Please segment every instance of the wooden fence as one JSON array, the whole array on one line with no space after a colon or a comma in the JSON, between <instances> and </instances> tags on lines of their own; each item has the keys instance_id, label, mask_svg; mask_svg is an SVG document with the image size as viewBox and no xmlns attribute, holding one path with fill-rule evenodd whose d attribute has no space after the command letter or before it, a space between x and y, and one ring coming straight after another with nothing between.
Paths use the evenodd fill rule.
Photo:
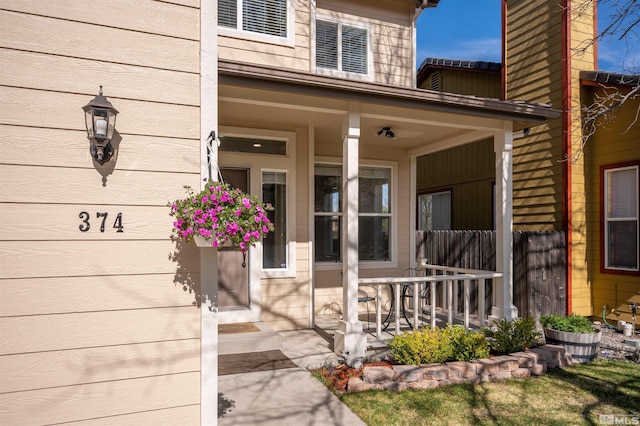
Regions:
<instances>
[{"instance_id":1,"label":"wooden fence","mask_svg":"<svg viewBox=\"0 0 640 426\"><path fill-rule=\"evenodd\" d=\"M564 315L566 311L566 246L563 231L541 232L513 232L513 263L514 303L521 317L527 316L536 318L544 314L555 314ZM416 240L418 261L425 258L428 263L452 267L496 271L496 231L418 231ZM491 306L492 294L490 285L486 295L486 305ZM477 294L472 294L472 299L477 298Z\"/></svg>"}]
</instances>

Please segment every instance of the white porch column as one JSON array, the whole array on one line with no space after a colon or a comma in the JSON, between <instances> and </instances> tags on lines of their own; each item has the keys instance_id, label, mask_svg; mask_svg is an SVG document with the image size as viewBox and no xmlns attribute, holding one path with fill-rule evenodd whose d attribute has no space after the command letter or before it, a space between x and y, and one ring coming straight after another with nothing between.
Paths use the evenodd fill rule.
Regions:
<instances>
[{"instance_id":1,"label":"white porch column","mask_svg":"<svg viewBox=\"0 0 640 426\"><path fill-rule=\"evenodd\" d=\"M342 131L343 141L343 194L342 207L343 211L342 244L342 257L343 264L342 275L343 297L343 317L334 336L334 351L338 354L344 356L348 365L356 366L366 354L366 336L363 332L363 326L358 317L358 212L358 191L360 119L359 105L351 102L348 114L344 118Z\"/></svg>"},{"instance_id":2,"label":"white porch column","mask_svg":"<svg viewBox=\"0 0 640 426\"><path fill-rule=\"evenodd\" d=\"M513 145L512 122L505 122L504 130L494 134L494 147L496 162L495 210L496 214L496 272L502 272L503 277L495 280L494 289L495 304L492 309L492 319L499 319L503 318L510 320L517 318L518 313L513 301L513 245L512 241L513 219L512 209L513 205L513 156L512 151Z\"/></svg>"}]
</instances>

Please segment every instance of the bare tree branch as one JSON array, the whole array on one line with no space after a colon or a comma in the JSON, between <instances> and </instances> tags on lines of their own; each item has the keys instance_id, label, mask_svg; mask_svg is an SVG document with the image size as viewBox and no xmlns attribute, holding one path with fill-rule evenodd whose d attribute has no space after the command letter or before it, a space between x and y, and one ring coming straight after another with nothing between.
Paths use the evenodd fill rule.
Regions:
<instances>
[{"instance_id":1,"label":"bare tree branch","mask_svg":"<svg viewBox=\"0 0 640 426\"><path fill-rule=\"evenodd\" d=\"M640 98L640 84L638 78L640 74L640 64L633 63L627 63L623 60L619 67L630 75L616 75L617 79L615 86L600 83L601 90L595 91L592 103L580 107L582 121L581 125L582 137L580 145L571 155L571 162L579 160L584 153L584 148L591 137L599 127L606 128L608 124L613 122L617 111L631 99ZM573 16L574 22L589 16L593 15L596 6L604 7L612 13L607 18L608 23L594 38L585 40L578 46L572 49L574 55L581 56L585 54L587 50L602 40L609 38L620 40L630 40L634 38L639 38L638 33L640 26L640 0L584 0L580 2L573 3ZM634 117L626 127L625 133L638 123L640 115L640 105ZM621 88L628 86L629 90Z\"/></svg>"},{"instance_id":2,"label":"bare tree branch","mask_svg":"<svg viewBox=\"0 0 640 426\"><path fill-rule=\"evenodd\" d=\"M595 93L593 102L588 105L583 105L581 109L582 117L582 136L580 146L571 155L571 161L576 162L584 153L584 149L588 141L598 128L606 128L608 124L614 120L617 110L630 100L640 98L640 85L636 85L627 93L621 92L618 87L602 87L603 94ZM639 106L633 119L622 133L628 132L638 121L640 114L640 106Z\"/></svg>"}]
</instances>

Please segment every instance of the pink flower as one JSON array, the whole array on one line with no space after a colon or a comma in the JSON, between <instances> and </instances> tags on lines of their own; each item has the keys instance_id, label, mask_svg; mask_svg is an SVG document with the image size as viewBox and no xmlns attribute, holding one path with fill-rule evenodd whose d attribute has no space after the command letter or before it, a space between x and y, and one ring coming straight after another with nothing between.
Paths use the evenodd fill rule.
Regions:
<instances>
[{"instance_id":1,"label":"pink flower","mask_svg":"<svg viewBox=\"0 0 640 426\"><path fill-rule=\"evenodd\" d=\"M250 202L251 201L247 198L242 198L242 204L243 204L245 208L249 209L251 205Z\"/></svg>"},{"instance_id":2,"label":"pink flower","mask_svg":"<svg viewBox=\"0 0 640 426\"><path fill-rule=\"evenodd\" d=\"M227 227L227 232L232 235L234 235L238 232L239 228L238 224L234 222L231 222Z\"/></svg>"},{"instance_id":3,"label":"pink flower","mask_svg":"<svg viewBox=\"0 0 640 426\"><path fill-rule=\"evenodd\" d=\"M251 233L247 232L244 236L244 240L245 242L249 242L251 239Z\"/></svg>"}]
</instances>

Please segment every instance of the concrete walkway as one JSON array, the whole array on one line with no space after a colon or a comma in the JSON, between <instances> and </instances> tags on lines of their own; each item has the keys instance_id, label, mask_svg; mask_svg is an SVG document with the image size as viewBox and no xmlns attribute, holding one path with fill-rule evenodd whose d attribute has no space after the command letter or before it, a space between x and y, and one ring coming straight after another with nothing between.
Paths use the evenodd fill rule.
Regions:
<instances>
[{"instance_id":1,"label":"concrete walkway","mask_svg":"<svg viewBox=\"0 0 640 426\"><path fill-rule=\"evenodd\" d=\"M281 332L283 352L300 367L285 369L228 375L219 377L218 425L222 426L231 425L255 425L266 426L270 425L285 426L320 425L361 426L365 424L332 393L308 372L307 368L318 367L327 364L336 364L339 358L329 350L328 343L313 330Z\"/></svg>"}]
</instances>

